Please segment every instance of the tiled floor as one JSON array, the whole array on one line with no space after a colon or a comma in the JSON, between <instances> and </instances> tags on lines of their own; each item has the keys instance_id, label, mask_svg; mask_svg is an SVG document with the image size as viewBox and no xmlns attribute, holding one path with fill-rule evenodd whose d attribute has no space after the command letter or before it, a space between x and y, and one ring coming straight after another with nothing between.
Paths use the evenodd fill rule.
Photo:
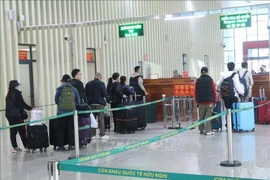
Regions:
<instances>
[{"instance_id":1,"label":"tiled floor","mask_svg":"<svg viewBox=\"0 0 270 180\"><path fill-rule=\"evenodd\" d=\"M220 167L219 163L223 160L227 160L227 140L225 131L221 132L209 137L197 134L197 130L188 131L156 143L133 150L86 163L88 165L146 170L171 172L197 174L226 176L255 178L260 179L270 179L270 125L256 125L256 132L242 133L233 133L234 154L236 159L242 161L242 166L233 168ZM47 169L47 162L51 159L64 160L75 152L72 151L60 152L56 152L50 147L46 153L40 153L30 154L22 153L12 154L7 131L1 133L1 180L48 180ZM172 131L172 130L163 129L162 123L148 124L146 131L139 131L134 134L119 135L112 132L108 133L112 139L106 141L96 140L91 142L91 145L86 149L81 149L81 154L89 154L109 149L121 145L125 145ZM122 179L133 179L133 178L113 176L76 173L62 171L59 179L71 180L98 179L102 180L109 179L117 180Z\"/></svg>"}]
</instances>

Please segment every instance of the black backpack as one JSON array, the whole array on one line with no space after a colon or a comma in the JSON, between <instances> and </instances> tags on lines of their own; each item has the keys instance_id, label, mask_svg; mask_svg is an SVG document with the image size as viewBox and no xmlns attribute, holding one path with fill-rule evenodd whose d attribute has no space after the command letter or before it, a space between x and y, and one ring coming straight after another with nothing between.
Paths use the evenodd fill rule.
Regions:
<instances>
[{"instance_id":1,"label":"black backpack","mask_svg":"<svg viewBox=\"0 0 270 180\"><path fill-rule=\"evenodd\" d=\"M233 99L235 95L234 88L233 78L236 73L234 72L231 76L223 80L222 84L221 85L221 97L224 101L224 99L228 100L229 99Z\"/></svg>"},{"instance_id":2,"label":"black backpack","mask_svg":"<svg viewBox=\"0 0 270 180\"><path fill-rule=\"evenodd\" d=\"M243 96L241 95L238 96L242 97L246 97L248 95L249 89L247 85L247 83L245 77L248 71L245 71L245 72L242 77L240 77L240 73L239 76L240 78L239 79L242 84L243 84L244 88L244 95Z\"/></svg>"}]
</instances>

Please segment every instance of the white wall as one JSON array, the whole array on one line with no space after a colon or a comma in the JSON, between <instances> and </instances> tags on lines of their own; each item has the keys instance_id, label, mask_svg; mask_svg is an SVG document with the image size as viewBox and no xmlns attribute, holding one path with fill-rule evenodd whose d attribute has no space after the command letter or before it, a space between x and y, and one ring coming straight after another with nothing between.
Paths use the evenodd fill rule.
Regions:
<instances>
[{"instance_id":1,"label":"white wall","mask_svg":"<svg viewBox=\"0 0 270 180\"><path fill-rule=\"evenodd\" d=\"M0 66L1 98L0 109L3 109L5 104L3 98L7 92L8 83L10 79L19 79L18 52L17 43L26 43L36 44L37 58L34 81L35 83L35 99L36 105L43 105L52 103L55 91L63 74L68 73L75 67L82 70L84 84L93 77L87 77L87 65L85 56L86 52L86 48L97 48L97 55L100 60L97 64L97 70L103 74L103 79L106 83L108 78L113 72L117 71L121 74L128 76L132 73L135 65L144 58L144 54L148 54L149 61L161 65L163 69L163 77L171 77L174 69L181 70L182 53L186 53L189 58L203 59L204 55L208 55L210 62L210 73L214 79L218 78L219 73L223 68L223 48L221 47L222 37L222 33L219 29L219 17L214 15L192 20L187 19L174 21L152 20L144 21L144 37L120 39L118 36L118 24L107 24L75 28L76 64L73 68L72 61L70 57L69 44L63 40L65 34L70 33L69 29L34 30L22 32L16 32L16 22L8 20L6 14L0 13L1 30L0 55L1 59ZM41 1L0 1L0 11L6 12L11 9L16 10L17 15L24 14L26 19L23 23L23 26L79 22L91 20L121 18L146 15L179 12L185 10L211 9L218 8L219 3L212 1L207 2L195 1L192 6L188 5L186 1ZM55 107L45 108L47 115L55 115ZM197 42L197 45L189 52L192 42ZM108 39L108 43L106 46L103 41L105 35ZM168 33L171 37L171 40L165 40ZM6 122L3 117L1 121Z\"/></svg>"}]
</instances>

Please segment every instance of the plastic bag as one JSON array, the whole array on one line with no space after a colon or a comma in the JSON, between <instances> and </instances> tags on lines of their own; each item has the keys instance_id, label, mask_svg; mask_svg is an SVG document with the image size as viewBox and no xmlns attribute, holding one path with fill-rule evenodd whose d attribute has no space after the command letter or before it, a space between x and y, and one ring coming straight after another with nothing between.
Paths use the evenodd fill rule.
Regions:
<instances>
[{"instance_id":1,"label":"plastic bag","mask_svg":"<svg viewBox=\"0 0 270 180\"><path fill-rule=\"evenodd\" d=\"M98 124L93 114L93 113L90 114L91 124L91 128L98 128Z\"/></svg>"},{"instance_id":2,"label":"plastic bag","mask_svg":"<svg viewBox=\"0 0 270 180\"><path fill-rule=\"evenodd\" d=\"M35 122L33 121L39 120L44 118L44 114L42 110L40 109L33 109L31 112L31 117L30 122ZM32 123L30 124L31 126L36 125L42 125L42 123L40 122L36 122L38 123Z\"/></svg>"}]
</instances>

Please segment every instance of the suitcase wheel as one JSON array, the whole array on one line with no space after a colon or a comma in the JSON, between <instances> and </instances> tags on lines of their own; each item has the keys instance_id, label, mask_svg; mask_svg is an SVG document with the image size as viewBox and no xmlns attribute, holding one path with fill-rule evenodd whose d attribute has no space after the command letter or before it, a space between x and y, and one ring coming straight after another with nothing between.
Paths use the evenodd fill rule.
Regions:
<instances>
[{"instance_id":1,"label":"suitcase wheel","mask_svg":"<svg viewBox=\"0 0 270 180\"><path fill-rule=\"evenodd\" d=\"M141 130L145 130L145 127L142 127Z\"/></svg>"}]
</instances>

